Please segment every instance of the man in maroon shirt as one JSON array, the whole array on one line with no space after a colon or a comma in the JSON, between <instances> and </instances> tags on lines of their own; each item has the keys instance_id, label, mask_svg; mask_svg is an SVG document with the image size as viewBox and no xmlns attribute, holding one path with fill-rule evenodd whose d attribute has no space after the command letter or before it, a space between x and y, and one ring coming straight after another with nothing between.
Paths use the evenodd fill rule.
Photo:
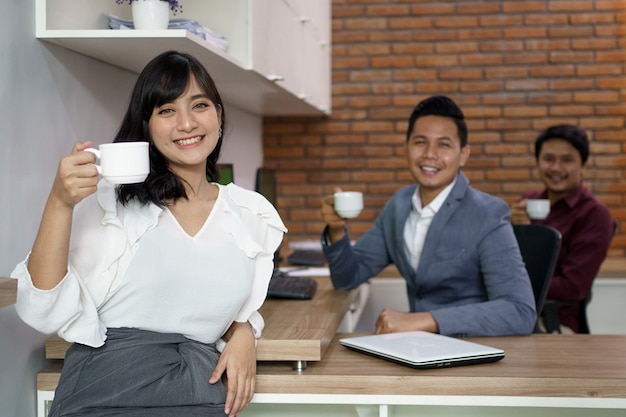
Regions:
<instances>
[{"instance_id":1,"label":"man in maroon shirt","mask_svg":"<svg viewBox=\"0 0 626 417\"><path fill-rule=\"evenodd\" d=\"M559 312L560 323L575 332L579 331L578 312L590 292L592 284L607 253L614 231L613 219L607 207L582 185L583 175L589 153L589 145L586 133L583 129L570 125L557 125L547 128L535 141L535 155L540 178L545 186L544 190L526 192L519 201L514 203L511 208L511 219L513 224L543 224L551 226L559 230L562 236L561 247L547 297L555 300L576 302L561 308ZM540 220L530 219L526 211L526 203L527 199L549 199L551 208L547 218Z\"/></svg>"}]
</instances>

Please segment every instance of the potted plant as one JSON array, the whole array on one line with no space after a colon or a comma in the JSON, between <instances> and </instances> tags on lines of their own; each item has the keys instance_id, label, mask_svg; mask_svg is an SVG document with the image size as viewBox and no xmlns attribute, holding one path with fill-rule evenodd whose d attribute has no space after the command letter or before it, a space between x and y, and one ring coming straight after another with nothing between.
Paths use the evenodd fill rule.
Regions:
<instances>
[{"instance_id":1,"label":"potted plant","mask_svg":"<svg viewBox=\"0 0 626 417\"><path fill-rule=\"evenodd\" d=\"M159 1L163 1L167 3L168 3L168 7L173 13L175 15L183 10L182 6L178 0L157 0ZM115 0L115 2L119 5L126 3L133 5L131 4L140 0Z\"/></svg>"},{"instance_id":2,"label":"potted plant","mask_svg":"<svg viewBox=\"0 0 626 417\"><path fill-rule=\"evenodd\" d=\"M177 0L115 0L118 5L129 3L132 7L133 24L135 29L158 30L168 29L169 15L170 10L175 14L182 11L182 7Z\"/></svg>"}]
</instances>

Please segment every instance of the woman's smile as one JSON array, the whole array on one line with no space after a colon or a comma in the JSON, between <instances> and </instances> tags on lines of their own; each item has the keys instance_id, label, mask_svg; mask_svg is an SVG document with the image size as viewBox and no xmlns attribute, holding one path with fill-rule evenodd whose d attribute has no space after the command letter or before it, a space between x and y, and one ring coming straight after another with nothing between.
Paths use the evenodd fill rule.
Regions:
<instances>
[{"instance_id":1,"label":"woman's smile","mask_svg":"<svg viewBox=\"0 0 626 417\"><path fill-rule=\"evenodd\" d=\"M175 144L181 147L185 147L187 146L196 144L200 142L204 139L204 136L196 136L189 138L185 138L174 140Z\"/></svg>"}]
</instances>

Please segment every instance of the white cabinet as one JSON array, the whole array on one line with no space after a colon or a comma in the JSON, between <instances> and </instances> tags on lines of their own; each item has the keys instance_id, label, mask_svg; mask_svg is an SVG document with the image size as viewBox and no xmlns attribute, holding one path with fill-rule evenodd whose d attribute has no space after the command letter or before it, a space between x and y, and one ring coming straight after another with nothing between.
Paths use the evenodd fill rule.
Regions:
<instances>
[{"instance_id":1,"label":"white cabinet","mask_svg":"<svg viewBox=\"0 0 626 417\"><path fill-rule=\"evenodd\" d=\"M166 30L144 31L108 29L107 13L128 19L132 18L130 5L117 5L114 0L36 0L36 34L37 38L134 72L139 72L149 60L162 52L172 49L190 53L202 62L214 78L225 102L254 114L265 115L321 115L330 113L330 0L182 0L183 13L176 16L192 19L227 38L229 46L225 52L215 47L200 37L184 30Z\"/></svg>"},{"instance_id":2,"label":"white cabinet","mask_svg":"<svg viewBox=\"0 0 626 417\"><path fill-rule=\"evenodd\" d=\"M289 1L271 0L252 0L252 33L252 67L269 79L273 79L293 94L303 100L313 103L325 112L330 111L330 11L328 2L293 0Z\"/></svg>"}]
</instances>

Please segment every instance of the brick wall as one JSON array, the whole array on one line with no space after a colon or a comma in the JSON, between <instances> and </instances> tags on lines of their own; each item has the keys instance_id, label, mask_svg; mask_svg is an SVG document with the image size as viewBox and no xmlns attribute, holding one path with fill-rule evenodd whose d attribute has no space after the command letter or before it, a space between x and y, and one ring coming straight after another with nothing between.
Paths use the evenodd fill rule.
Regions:
<instances>
[{"instance_id":1,"label":"brick wall","mask_svg":"<svg viewBox=\"0 0 626 417\"><path fill-rule=\"evenodd\" d=\"M590 135L592 151L584 183L605 202L622 226L613 242L610 255L622 256L626 247L625 171L626 121L626 0L480 1L334 0L332 10L332 116L316 118L265 118L264 123L264 165L277 169L280 212L289 230L288 241L317 239L323 227L319 214L320 198L338 188L364 191L366 211L349 225L353 238L366 231L394 190L411 182L404 155L406 120L416 102L432 94L447 94L459 103L467 118L472 155L464 171L474 187L501 197L510 203L526 190L540 188L532 152L534 140L540 130L554 123L573 123L585 128Z\"/></svg>"}]
</instances>

